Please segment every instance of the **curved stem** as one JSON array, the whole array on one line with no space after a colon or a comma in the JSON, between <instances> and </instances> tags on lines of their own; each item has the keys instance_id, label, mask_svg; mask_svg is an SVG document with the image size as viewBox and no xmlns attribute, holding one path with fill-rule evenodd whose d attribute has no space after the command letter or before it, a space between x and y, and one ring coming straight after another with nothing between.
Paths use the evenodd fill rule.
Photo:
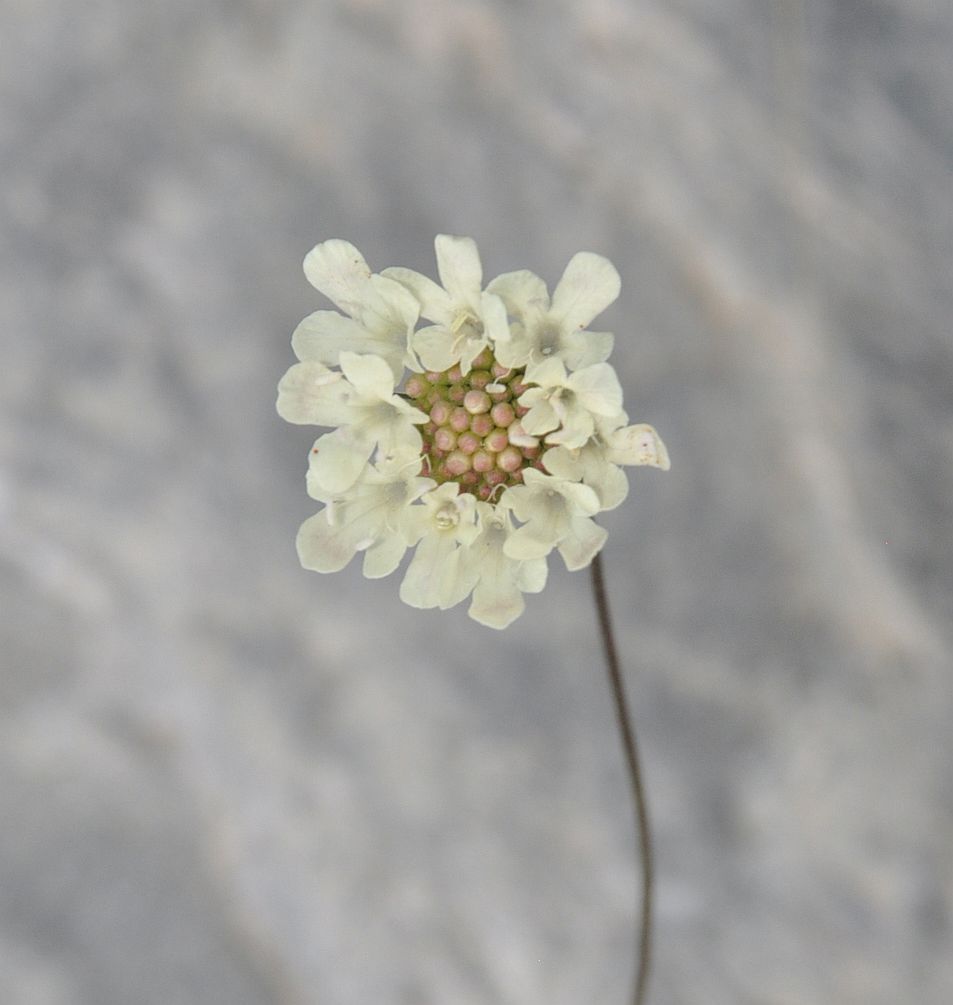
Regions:
<instances>
[{"instance_id":1,"label":"curved stem","mask_svg":"<svg viewBox=\"0 0 953 1005\"><path fill-rule=\"evenodd\" d=\"M601 555L597 553L591 565L591 579L605 655L628 769L640 849L642 891L641 914L636 973L632 1002L636 1005L644 1004L651 959L654 876L652 846L646 799L634 729L628 709L611 623L610 613L601 564Z\"/></svg>"}]
</instances>

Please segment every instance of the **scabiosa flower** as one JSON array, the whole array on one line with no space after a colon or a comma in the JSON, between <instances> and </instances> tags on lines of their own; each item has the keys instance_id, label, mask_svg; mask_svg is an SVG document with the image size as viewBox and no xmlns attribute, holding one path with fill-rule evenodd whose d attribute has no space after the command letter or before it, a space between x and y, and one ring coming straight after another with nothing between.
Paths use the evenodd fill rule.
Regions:
<instances>
[{"instance_id":1,"label":"scabiosa flower","mask_svg":"<svg viewBox=\"0 0 953 1005\"><path fill-rule=\"evenodd\" d=\"M400 588L401 599L417 608L449 608L470 597L469 616L490 627L505 628L525 610L523 595L544 589L549 552L558 550L570 571L587 566L606 541L606 533L592 518L621 504L629 487L621 465L670 466L664 445L651 425L628 425L618 378L607 360L613 336L586 326L619 295L619 274L606 258L585 252L574 255L550 299L544 281L528 271L506 273L483 287L482 265L473 240L440 234L435 243L440 284L410 269L390 268L374 275L356 247L338 239L321 243L304 259L307 279L345 313L320 309L304 320L293 335L293 347L299 360L280 381L277 411L290 422L335 428L319 437L312 450L307 480L309 495L326 505L298 531L298 552L304 567L321 572L338 571L363 551L365 576L376 578L393 573L409 548L415 549Z\"/></svg>"}]
</instances>

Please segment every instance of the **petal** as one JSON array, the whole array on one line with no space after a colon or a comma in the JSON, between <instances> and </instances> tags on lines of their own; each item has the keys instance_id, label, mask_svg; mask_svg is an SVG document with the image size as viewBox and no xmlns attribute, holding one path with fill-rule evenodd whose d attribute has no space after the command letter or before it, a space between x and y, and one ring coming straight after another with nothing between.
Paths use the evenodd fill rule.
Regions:
<instances>
[{"instance_id":1,"label":"petal","mask_svg":"<svg viewBox=\"0 0 953 1005\"><path fill-rule=\"evenodd\" d=\"M548 567L545 558L539 558L526 561L520 563L517 576L517 585L523 592L532 593L538 593L542 591L546 584L548 573Z\"/></svg>"},{"instance_id":2,"label":"petal","mask_svg":"<svg viewBox=\"0 0 953 1005\"><path fill-rule=\"evenodd\" d=\"M399 267L390 267L383 270L379 275L398 283L413 295L420 305L420 314L427 319L447 325L451 323L454 313L450 297L445 290L428 277L411 269Z\"/></svg>"},{"instance_id":3,"label":"petal","mask_svg":"<svg viewBox=\"0 0 953 1005\"><path fill-rule=\"evenodd\" d=\"M510 330L508 325L505 305L499 297L485 291L481 298L481 310L485 335L495 344L510 341Z\"/></svg>"},{"instance_id":4,"label":"petal","mask_svg":"<svg viewBox=\"0 0 953 1005\"><path fill-rule=\"evenodd\" d=\"M280 416L291 423L333 426L345 420L349 413L349 404L353 391L339 373L330 370L318 361L307 361L292 366L279 382L276 408Z\"/></svg>"},{"instance_id":5,"label":"petal","mask_svg":"<svg viewBox=\"0 0 953 1005\"><path fill-rule=\"evenodd\" d=\"M357 315L365 298L366 290L371 271L358 249L348 242L340 239L332 239L316 246L304 259L304 272L309 282L347 314Z\"/></svg>"},{"instance_id":6,"label":"petal","mask_svg":"<svg viewBox=\"0 0 953 1005\"><path fill-rule=\"evenodd\" d=\"M620 464L653 466L665 470L670 470L670 462L667 449L653 426L646 424L636 424L617 431L612 436L610 442L610 459Z\"/></svg>"},{"instance_id":7,"label":"petal","mask_svg":"<svg viewBox=\"0 0 953 1005\"><path fill-rule=\"evenodd\" d=\"M476 310L479 306L482 283L482 268L476 243L470 238L438 235L435 240L435 247L438 271L441 282L454 302L467 304Z\"/></svg>"},{"instance_id":8,"label":"petal","mask_svg":"<svg viewBox=\"0 0 953 1005\"><path fill-rule=\"evenodd\" d=\"M414 334L412 342L413 348L423 365L429 370L437 372L446 371L458 361L458 354L454 348L454 340L447 329L442 326L433 326L420 329Z\"/></svg>"},{"instance_id":9,"label":"petal","mask_svg":"<svg viewBox=\"0 0 953 1005\"><path fill-rule=\"evenodd\" d=\"M602 256L588 252L579 252L570 260L553 294L551 315L568 328L584 328L595 317L615 301L619 294L621 286L619 274L610 261Z\"/></svg>"},{"instance_id":10,"label":"petal","mask_svg":"<svg viewBox=\"0 0 953 1005\"><path fill-rule=\"evenodd\" d=\"M393 572L398 566L406 551L407 547L402 537L396 534L384 538L376 543L365 552L363 564L363 573L365 577L371 579L382 578Z\"/></svg>"},{"instance_id":11,"label":"petal","mask_svg":"<svg viewBox=\"0 0 953 1005\"><path fill-rule=\"evenodd\" d=\"M393 393L394 384L393 373L385 361L376 355L360 355L350 352L341 352L340 357L341 368L347 378L362 395L384 399L390 398Z\"/></svg>"},{"instance_id":12,"label":"petal","mask_svg":"<svg viewBox=\"0 0 953 1005\"><path fill-rule=\"evenodd\" d=\"M586 485L574 482L559 481L556 488L568 502L575 514L588 517L600 511L599 498L593 489Z\"/></svg>"},{"instance_id":13,"label":"petal","mask_svg":"<svg viewBox=\"0 0 953 1005\"><path fill-rule=\"evenodd\" d=\"M545 558L556 545L560 535L553 524L540 520L534 519L514 531L507 539L504 545L504 554L511 558L519 560L529 560Z\"/></svg>"},{"instance_id":14,"label":"petal","mask_svg":"<svg viewBox=\"0 0 953 1005\"><path fill-rule=\"evenodd\" d=\"M320 437L312 451L308 477L315 482L319 492L335 494L347 491L359 478L372 452L374 444L355 434L353 429L346 427Z\"/></svg>"},{"instance_id":15,"label":"petal","mask_svg":"<svg viewBox=\"0 0 953 1005\"><path fill-rule=\"evenodd\" d=\"M314 360L330 365L338 365L341 351L380 355L388 363L396 381L403 375L407 335L394 328L389 336L369 331L364 325L334 311L317 311L305 318L294 331L292 338L292 347L299 360L306 361Z\"/></svg>"},{"instance_id":16,"label":"petal","mask_svg":"<svg viewBox=\"0 0 953 1005\"><path fill-rule=\"evenodd\" d=\"M561 356L570 370L578 370L590 365L605 361L611 354L614 342L614 334L607 332L597 332L573 329L562 337Z\"/></svg>"},{"instance_id":17,"label":"petal","mask_svg":"<svg viewBox=\"0 0 953 1005\"><path fill-rule=\"evenodd\" d=\"M528 270L520 270L499 275L488 284L487 291L500 297L510 313L524 320L530 319L536 321L549 307L549 297L545 282L538 276Z\"/></svg>"},{"instance_id":18,"label":"petal","mask_svg":"<svg viewBox=\"0 0 953 1005\"><path fill-rule=\"evenodd\" d=\"M585 482L596 491L600 501L601 511L607 511L617 508L627 497L629 490L628 478L622 468L607 463L599 481Z\"/></svg>"},{"instance_id":19,"label":"petal","mask_svg":"<svg viewBox=\"0 0 953 1005\"><path fill-rule=\"evenodd\" d=\"M549 400L543 399L532 406L525 416L520 420L523 430L532 436L539 436L558 428L560 424L558 417Z\"/></svg>"},{"instance_id":20,"label":"petal","mask_svg":"<svg viewBox=\"0 0 953 1005\"><path fill-rule=\"evenodd\" d=\"M500 630L505 629L525 611L525 602L520 591L510 577L502 576L494 579L482 578L473 591L473 596L468 612L469 616L478 622L492 628Z\"/></svg>"},{"instance_id":21,"label":"petal","mask_svg":"<svg viewBox=\"0 0 953 1005\"><path fill-rule=\"evenodd\" d=\"M531 366L527 370L524 378L524 382L535 384L545 388L566 386L567 374L565 365L559 357L553 356Z\"/></svg>"},{"instance_id":22,"label":"petal","mask_svg":"<svg viewBox=\"0 0 953 1005\"><path fill-rule=\"evenodd\" d=\"M528 364L532 354L533 344L521 334L515 334L511 326L511 340L498 343L494 348L494 354L498 362L504 366L513 369L523 368Z\"/></svg>"},{"instance_id":23,"label":"petal","mask_svg":"<svg viewBox=\"0 0 953 1005\"><path fill-rule=\"evenodd\" d=\"M614 368L609 363L598 363L577 371L568 378L568 384L584 407L595 414L609 416L617 414L622 406L623 392Z\"/></svg>"},{"instance_id":24,"label":"petal","mask_svg":"<svg viewBox=\"0 0 953 1005\"><path fill-rule=\"evenodd\" d=\"M323 573L331 573L339 571L347 565L356 552L355 534L351 528L330 526L327 517L327 508L311 517L302 524L296 537L296 546L301 564L305 569Z\"/></svg>"},{"instance_id":25,"label":"petal","mask_svg":"<svg viewBox=\"0 0 953 1005\"><path fill-rule=\"evenodd\" d=\"M562 427L546 437L547 444L560 444L570 449L577 449L583 447L590 439L594 431L593 415L583 408L575 407L569 413L564 410L560 413L557 400L555 411Z\"/></svg>"},{"instance_id":26,"label":"petal","mask_svg":"<svg viewBox=\"0 0 953 1005\"><path fill-rule=\"evenodd\" d=\"M405 335L417 322L421 306L411 291L395 280L381 275L372 275L370 279L369 293L362 314L362 320L370 327L383 333L402 331Z\"/></svg>"},{"instance_id":27,"label":"petal","mask_svg":"<svg viewBox=\"0 0 953 1005\"><path fill-rule=\"evenodd\" d=\"M316 360L329 365L337 365L338 355L342 348L360 351L358 343L374 339L362 325L336 311L320 310L305 317L295 329L292 336L292 348L300 361Z\"/></svg>"},{"instance_id":28,"label":"petal","mask_svg":"<svg viewBox=\"0 0 953 1005\"><path fill-rule=\"evenodd\" d=\"M424 609L440 606L442 597L441 583L456 545L450 535L426 534L419 543L400 587L399 594L402 601L413 607Z\"/></svg>"},{"instance_id":29,"label":"petal","mask_svg":"<svg viewBox=\"0 0 953 1005\"><path fill-rule=\"evenodd\" d=\"M586 517L574 517L571 522L571 533L560 542L558 549L569 571L575 571L589 565L593 558L603 546L608 536L607 531Z\"/></svg>"},{"instance_id":30,"label":"petal","mask_svg":"<svg viewBox=\"0 0 953 1005\"><path fill-rule=\"evenodd\" d=\"M573 481L581 480L582 474L582 464L578 456L572 451L564 447L557 446L547 450L542 456L542 461L546 471L558 478Z\"/></svg>"}]
</instances>

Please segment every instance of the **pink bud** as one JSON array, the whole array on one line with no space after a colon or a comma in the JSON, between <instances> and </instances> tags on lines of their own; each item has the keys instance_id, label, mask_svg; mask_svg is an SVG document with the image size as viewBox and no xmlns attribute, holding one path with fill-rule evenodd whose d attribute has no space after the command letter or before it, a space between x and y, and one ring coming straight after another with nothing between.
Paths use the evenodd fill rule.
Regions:
<instances>
[{"instance_id":1,"label":"pink bud","mask_svg":"<svg viewBox=\"0 0 953 1005\"><path fill-rule=\"evenodd\" d=\"M491 401L489 396L485 391L473 389L466 393L463 401L463 405L466 410L474 415L489 412L491 405Z\"/></svg>"},{"instance_id":2,"label":"pink bud","mask_svg":"<svg viewBox=\"0 0 953 1005\"><path fill-rule=\"evenodd\" d=\"M482 414L474 415L470 422L470 430L476 435L482 438L486 436L493 430L494 426L493 420L489 414L483 413Z\"/></svg>"},{"instance_id":3,"label":"pink bud","mask_svg":"<svg viewBox=\"0 0 953 1005\"><path fill-rule=\"evenodd\" d=\"M505 427L509 426L515 419L515 411L512 405L507 402L499 402L492 407L490 414L496 426Z\"/></svg>"},{"instance_id":4,"label":"pink bud","mask_svg":"<svg viewBox=\"0 0 953 1005\"><path fill-rule=\"evenodd\" d=\"M482 440L470 431L465 431L458 436L457 443L458 450L468 454L473 454L480 446Z\"/></svg>"},{"instance_id":5,"label":"pink bud","mask_svg":"<svg viewBox=\"0 0 953 1005\"><path fill-rule=\"evenodd\" d=\"M453 430L445 426L437 430L434 436L434 443L437 448L442 451L452 451L457 444L457 435Z\"/></svg>"},{"instance_id":6,"label":"pink bud","mask_svg":"<svg viewBox=\"0 0 953 1005\"><path fill-rule=\"evenodd\" d=\"M481 473L492 471L495 465L495 456L485 450L477 450L472 456L472 465L474 470Z\"/></svg>"},{"instance_id":7,"label":"pink bud","mask_svg":"<svg viewBox=\"0 0 953 1005\"><path fill-rule=\"evenodd\" d=\"M491 431L485 438L484 445L487 449L495 453L500 452L509 445L509 439L506 430L497 428Z\"/></svg>"},{"instance_id":8,"label":"pink bud","mask_svg":"<svg viewBox=\"0 0 953 1005\"><path fill-rule=\"evenodd\" d=\"M456 407L451 413L448 420L450 427L457 432L463 432L469 428L470 419L470 415L463 407Z\"/></svg>"},{"instance_id":9,"label":"pink bud","mask_svg":"<svg viewBox=\"0 0 953 1005\"><path fill-rule=\"evenodd\" d=\"M447 473L453 476L460 476L469 471L471 466L471 461L468 455L456 449L449 455L444 463Z\"/></svg>"},{"instance_id":10,"label":"pink bud","mask_svg":"<svg viewBox=\"0 0 953 1005\"><path fill-rule=\"evenodd\" d=\"M496 460L497 467L503 471L511 474L519 469L522 465L522 454L518 449L512 446L508 446L498 454Z\"/></svg>"},{"instance_id":11,"label":"pink bud","mask_svg":"<svg viewBox=\"0 0 953 1005\"><path fill-rule=\"evenodd\" d=\"M453 410L452 405L445 401L438 401L432 407L430 411L430 416L433 422L438 426L442 426L448 421Z\"/></svg>"}]
</instances>

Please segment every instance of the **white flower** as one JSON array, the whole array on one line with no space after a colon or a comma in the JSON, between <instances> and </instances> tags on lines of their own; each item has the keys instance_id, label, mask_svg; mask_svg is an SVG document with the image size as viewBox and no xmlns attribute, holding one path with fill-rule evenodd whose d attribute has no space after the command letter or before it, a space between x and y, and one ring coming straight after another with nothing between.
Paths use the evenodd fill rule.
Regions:
<instances>
[{"instance_id":1,"label":"white flower","mask_svg":"<svg viewBox=\"0 0 953 1005\"><path fill-rule=\"evenodd\" d=\"M480 258L472 239L439 235L435 242L441 285L411 270L394 268L373 275L357 249L338 239L319 244L304 261L308 278L346 314L318 310L294 332L293 345L300 362L290 368L279 384L277 411L290 422L331 428L314 443L307 478L308 493L325 506L300 527L297 544L302 565L318 572L338 571L364 551L363 572L370 578L387 576L413 547L399 596L412 607L448 609L471 596L469 616L498 630L512 623L525 609L524 593L540 592L546 583L548 553L557 548L570 571L588 565L607 539L592 517L621 503L629 488L622 465L670 466L664 445L651 425L627 425L618 377L606 361L613 336L584 330L586 325L618 295L619 277L609 261L589 252L573 256L550 301L544 282L529 271L511 272L492 281L484 291ZM415 330L421 316L432 324Z\"/></svg>"},{"instance_id":2,"label":"white flower","mask_svg":"<svg viewBox=\"0 0 953 1005\"><path fill-rule=\"evenodd\" d=\"M479 576L468 612L471 617L489 627L504 629L524 612L525 607L522 592L538 593L545 587L548 569L544 557L526 560L512 559L503 549L514 529L508 510L480 502L477 504L482 526L480 535L468 550L467 558Z\"/></svg>"},{"instance_id":3,"label":"white flower","mask_svg":"<svg viewBox=\"0 0 953 1005\"><path fill-rule=\"evenodd\" d=\"M482 291L482 267L475 242L469 238L438 235L435 242L438 271L443 287L413 270L396 267L385 269L382 275L403 285L419 300L421 316L435 323L418 331L411 342L422 364L430 371L442 372L459 363L463 374L467 374L475 357L491 343L504 343L509 337L505 306L499 297Z\"/></svg>"},{"instance_id":4,"label":"white flower","mask_svg":"<svg viewBox=\"0 0 953 1005\"><path fill-rule=\"evenodd\" d=\"M423 505L410 509L406 523L410 543L420 541L400 588L400 598L413 607L446 609L462 601L473 589L479 575L477 569L468 561L465 546L471 544L479 533L475 498L470 494L459 494L460 485L449 481L424 495L421 500Z\"/></svg>"},{"instance_id":5,"label":"white flower","mask_svg":"<svg viewBox=\"0 0 953 1005\"><path fill-rule=\"evenodd\" d=\"M504 543L504 553L514 559L526 560L544 557L555 547L559 549L568 569L572 571L586 566L601 548L607 537L606 531L589 519L601 509L596 493L587 486L546 475L529 468L523 475L525 484L509 489L506 494L506 503L523 524Z\"/></svg>"},{"instance_id":6,"label":"white flower","mask_svg":"<svg viewBox=\"0 0 953 1005\"><path fill-rule=\"evenodd\" d=\"M428 416L394 394L394 377L385 361L375 356L361 356L343 351L340 355L341 373L330 371L320 363L308 362L292 366L279 385L278 412L290 422L324 425L340 425L338 429L319 438L315 447L316 454L312 469L315 479L331 493L344 491L356 482L376 447L385 455L402 450L420 451L422 437L414 425L425 423Z\"/></svg>"},{"instance_id":7,"label":"white flower","mask_svg":"<svg viewBox=\"0 0 953 1005\"><path fill-rule=\"evenodd\" d=\"M563 361L558 358L551 358L526 370L526 381L535 384L520 397L519 404L530 409L521 421L523 430L534 437L546 434L546 442L580 448L594 433L596 416L612 416L620 411L622 403L622 390L613 368L607 363L592 364L568 376Z\"/></svg>"},{"instance_id":8,"label":"white flower","mask_svg":"<svg viewBox=\"0 0 953 1005\"><path fill-rule=\"evenodd\" d=\"M360 252L352 244L335 238L316 246L305 258L304 271L310 283L349 316L345 317L335 311L319 310L306 317L295 330L292 337L292 348L300 361L313 360L330 365L338 365L341 351L377 355L388 363L396 380L400 379L406 366L418 368L409 344L419 316L419 303L400 283L372 273Z\"/></svg>"},{"instance_id":9,"label":"white flower","mask_svg":"<svg viewBox=\"0 0 953 1005\"><path fill-rule=\"evenodd\" d=\"M554 476L572 481L580 481L594 490L599 498L601 511L612 510L622 503L628 494L628 481L626 475L618 465L649 465L668 471L670 464L665 445L653 427L646 424L626 425L628 420L625 412L621 411L610 418L596 416L594 434L582 447L571 449L565 446L554 447L545 453L543 461L547 471Z\"/></svg>"},{"instance_id":10,"label":"white flower","mask_svg":"<svg viewBox=\"0 0 953 1005\"><path fill-rule=\"evenodd\" d=\"M406 522L409 505L434 486L433 481L419 476L419 455L413 453L393 455L375 466L367 466L356 483L347 492L337 495L325 492L320 482L309 475L309 491L312 496L328 504L301 526L297 539L297 549L303 567L317 572L335 572L345 567L358 551L365 551L363 571L368 578L378 578L388 575L397 568L409 545Z\"/></svg>"},{"instance_id":11,"label":"white flower","mask_svg":"<svg viewBox=\"0 0 953 1005\"><path fill-rule=\"evenodd\" d=\"M496 356L506 366L527 366L553 356L562 359L569 369L578 369L605 361L611 353L613 342L611 333L586 331L587 325L619 296L621 278L612 263L602 256L588 252L579 252L570 260L550 300L545 283L534 273L524 270L501 275L488 284L487 291L499 296L518 323L513 328L511 340L500 346Z\"/></svg>"}]
</instances>

